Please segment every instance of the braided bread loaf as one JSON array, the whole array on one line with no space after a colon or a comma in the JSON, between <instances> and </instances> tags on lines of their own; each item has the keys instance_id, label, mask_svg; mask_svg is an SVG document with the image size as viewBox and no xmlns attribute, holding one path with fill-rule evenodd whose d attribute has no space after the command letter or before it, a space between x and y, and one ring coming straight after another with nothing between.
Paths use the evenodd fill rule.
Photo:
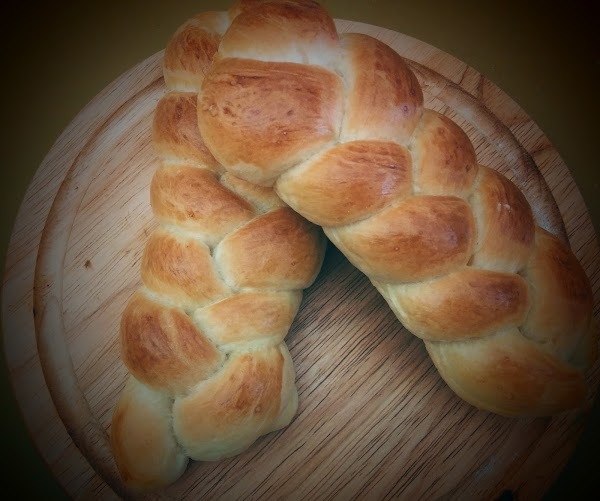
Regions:
<instances>
[{"instance_id":1,"label":"braided bread loaf","mask_svg":"<svg viewBox=\"0 0 600 501\"><path fill-rule=\"evenodd\" d=\"M123 314L120 329L122 357L131 375L113 413L111 440L113 453L124 482L134 489L145 490L167 485L182 475L190 457L196 460L213 460L234 455L251 445L260 436L288 425L298 407L294 368L284 339L299 307L303 289L313 283L322 263L325 240L320 230L287 207L270 188L256 186L225 172L204 145L197 126L196 102L203 69L218 46L223 17L220 13L200 16L176 34L165 55L165 78L168 92L158 103L154 117L153 140L156 152L162 160L151 182L151 206L161 225L152 233L146 245L141 266L143 287L133 295ZM189 51L178 52L190 29L196 32L194 40L202 40L201 58Z\"/></svg>"},{"instance_id":2,"label":"braided bread loaf","mask_svg":"<svg viewBox=\"0 0 600 501\"><path fill-rule=\"evenodd\" d=\"M547 415L580 405L586 393L584 371L595 357L597 342L592 323L592 292L586 275L567 245L536 225L529 203L512 182L494 171L478 164L473 146L464 132L447 117L424 108L422 91L416 78L399 55L378 40L359 34L338 35L331 17L315 1L245 0L231 10L237 14L223 36L213 63L205 75L199 96L198 123L208 149L229 172L257 185L272 186L284 201L309 220L323 227L327 236L378 288L403 324L424 341L431 358L446 382L459 396L478 407L506 415Z\"/></svg>"}]
</instances>

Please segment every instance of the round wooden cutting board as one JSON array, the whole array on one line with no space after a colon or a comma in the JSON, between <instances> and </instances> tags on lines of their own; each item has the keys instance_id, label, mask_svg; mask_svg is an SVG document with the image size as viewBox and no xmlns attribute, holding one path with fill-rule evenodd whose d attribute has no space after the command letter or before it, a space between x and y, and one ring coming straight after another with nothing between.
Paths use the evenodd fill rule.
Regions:
<instances>
[{"instance_id":1,"label":"round wooden cutting board","mask_svg":"<svg viewBox=\"0 0 600 501\"><path fill-rule=\"evenodd\" d=\"M478 410L457 398L439 377L420 341L404 329L369 281L330 244L320 276L306 294L287 340L296 368L300 402L297 416L285 430L267 435L237 457L213 463L191 463L182 479L161 494L175 499L337 498L428 498L493 499L508 489L523 499L541 498L569 459L585 426L600 376L598 362L589 373L590 391L588 407L551 418L506 418ZM119 356L118 326L124 305L140 283L139 262L146 238L156 225L149 206L149 182L158 164L151 147L150 126L155 105L164 92L160 52L131 69L97 96L66 129L39 168L19 212L9 249L3 296L5 350L12 381L31 436L59 482L70 496L99 499L115 498L114 467L107 444L113 406L125 382L126 370ZM423 86L427 107L443 112L462 126L474 143L480 162L503 172L523 188L541 224L560 234L563 230L549 192L556 200L571 245L594 286L596 319L599 311L600 253L588 211L567 168L540 129L508 96L466 64L424 43L392 31L360 23L337 21L339 32L363 32L379 38L408 59ZM44 311L34 311L34 278L38 286L36 306Z\"/></svg>"}]
</instances>

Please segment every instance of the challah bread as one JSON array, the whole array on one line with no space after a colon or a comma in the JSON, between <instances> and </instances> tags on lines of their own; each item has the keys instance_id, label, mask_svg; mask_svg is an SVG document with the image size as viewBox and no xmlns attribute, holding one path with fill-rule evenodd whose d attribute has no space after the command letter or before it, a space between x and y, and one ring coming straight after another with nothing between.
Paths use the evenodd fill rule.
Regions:
<instances>
[{"instance_id":1,"label":"challah bread","mask_svg":"<svg viewBox=\"0 0 600 501\"><path fill-rule=\"evenodd\" d=\"M298 309L303 289L313 283L322 263L325 239L320 228L300 217L278 198L272 189L254 185L226 173L204 145L197 124L196 102L202 73L216 50L227 19L223 13L208 13L193 19L174 35L166 51L163 69L168 93L158 102L153 122L153 143L161 162L151 181L151 206L160 225L148 238L141 265L142 287L133 296L123 312L120 333L122 357L131 375L114 411L111 430L111 446L124 483L137 490L157 489L176 480L184 472L189 458L208 461L235 455L248 447L260 436L288 425L298 408L294 368L284 340ZM198 43L200 57L191 49Z\"/></svg>"},{"instance_id":2,"label":"challah bread","mask_svg":"<svg viewBox=\"0 0 600 501\"><path fill-rule=\"evenodd\" d=\"M382 42L362 34L337 34L332 18L316 2L286 0L240 1L232 11L238 13L223 36L211 66L205 71L198 102L198 124L207 147L227 171L257 185L272 186L286 203L312 222L322 226L329 239L376 285L403 324L423 341L442 377L460 397L480 408L506 415L549 415L580 405L586 394L584 371L596 356L597 338L592 322L592 293L587 277L567 245L537 225L527 200L510 180L477 162L475 150L465 132L445 116L424 108L422 91L416 78L401 57Z\"/></svg>"}]
</instances>

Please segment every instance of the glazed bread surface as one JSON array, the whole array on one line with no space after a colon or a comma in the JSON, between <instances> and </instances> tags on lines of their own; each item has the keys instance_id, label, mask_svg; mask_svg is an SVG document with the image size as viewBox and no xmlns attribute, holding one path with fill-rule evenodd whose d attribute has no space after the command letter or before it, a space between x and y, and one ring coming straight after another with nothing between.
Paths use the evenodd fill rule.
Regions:
<instances>
[{"instance_id":1,"label":"glazed bread surface","mask_svg":"<svg viewBox=\"0 0 600 501\"><path fill-rule=\"evenodd\" d=\"M324 230L329 239L374 283L406 328L423 340L441 376L460 397L480 408L506 415L549 415L582 405L586 394L585 370L596 357L597 339L592 317L592 293L586 274L567 245L539 226L523 193L508 178L478 163L474 147L465 132L449 118L425 107L419 81L402 58L384 43L363 34L337 34L333 20L317 2L284 0L246 0L235 5L237 15L226 30L213 61L204 76L198 100L198 123L207 147L227 171L257 185L271 186L288 205Z\"/></svg>"},{"instance_id":2,"label":"glazed bread surface","mask_svg":"<svg viewBox=\"0 0 600 501\"><path fill-rule=\"evenodd\" d=\"M151 183L151 204L160 226L148 239L142 262L142 286L127 305L121 323L121 353L131 375L114 412L111 433L113 452L123 479L131 488L147 490L165 486L181 476L189 459L214 460L240 453L261 435L288 425L297 408L294 370L284 339L301 301L301 290L312 283L322 263L324 244L318 225L357 268L369 277L407 329L422 339L441 376L460 397L479 408L506 415L549 415L580 406L586 397L585 371L596 357L597 339L593 323L591 287L583 269L567 245L540 227L525 196L509 179L478 163L475 150L465 132L446 116L425 108L420 83L402 58L384 43L363 34L338 34L332 19L317 2L288 0L240 0L228 11L203 13L186 21L168 43L163 61L167 95L157 104L152 137L160 163Z\"/></svg>"},{"instance_id":3,"label":"glazed bread surface","mask_svg":"<svg viewBox=\"0 0 600 501\"><path fill-rule=\"evenodd\" d=\"M228 18L224 13L207 13L194 18L175 34L175 40L189 40L189 47L171 43L166 50L164 69L167 92L157 104L153 124L153 145L161 162L151 181L150 198L152 209L160 225L148 238L141 263L142 287L133 295L122 315L120 333L122 359L131 374L114 410L111 429L111 444L117 466L125 483L134 490L146 491L166 486L183 474L189 459L211 461L235 455L249 447L259 436L286 426L294 416L298 405L294 366L284 340L299 307L303 290L313 282L322 264L325 240L321 230L287 207L270 188L254 185L227 173L207 149L197 126L197 93L205 71L217 47ZM197 42L202 44L200 53L191 49Z\"/></svg>"}]
</instances>

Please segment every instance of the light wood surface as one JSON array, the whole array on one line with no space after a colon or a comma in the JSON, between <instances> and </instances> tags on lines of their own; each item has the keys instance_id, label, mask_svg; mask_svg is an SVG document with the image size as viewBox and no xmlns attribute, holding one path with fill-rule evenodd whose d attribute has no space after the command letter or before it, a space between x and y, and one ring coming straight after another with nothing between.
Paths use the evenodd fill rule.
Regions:
<instances>
[{"instance_id":1,"label":"light wood surface","mask_svg":"<svg viewBox=\"0 0 600 501\"><path fill-rule=\"evenodd\" d=\"M420 341L403 329L376 290L331 246L316 284L308 290L287 340L296 366L301 408L292 424L283 431L266 436L241 456L216 463L195 463L167 494L174 497L221 496L225 498L280 496L292 498L374 496L493 498L510 488L525 499L541 497L567 461L587 421L589 408L550 419L507 419L477 410L457 399L437 375ZM108 87L75 118L46 157L29 188L10 243L4 289L3 315L6 353L11 378L31 434L57 479L73 497L111 498L115 495L104 479L112 467L103 444L116 398L124 383L126 371L118 356L117 327L126 300L139 284L139 260L146 237L155 225L149 206L148 185L157 164L151 149L149 127L155 104L163 92L159 53L143 62ZM465 128L475 145L480 161L497 169L519 182L525 156L506 134L497 135L493 118L499 119L536 162L558 204L572 248L591 278L595 295L595 313L598 317L599 249L591 221L570 173L544 134L514 102L470 67L426 44L391 31L359 23L338 22L339 31L363 31L379 38L418 64L413 66L424 86L427 105L450 116ZM525 191L551 229L561 231L536 186ZM38 300L47 310L35 312L38 329L56 336L44 336L35 344L33 274L39 254ZM489 109L493 119L473 112L452 85L446 85L437 73L470 93L478 106ZM46 244L38 245L53 203L56 218L45 234ZM589 375L595 397L599 375L597 363ZM67 351L57 350L63 325ZM68 380L70 363L75 377ZM71 399L81 390L82 400ZM83 453L73 442L85 445ZM100 468L103 478L89 463Z\"/></svg>"}]
</instances>

